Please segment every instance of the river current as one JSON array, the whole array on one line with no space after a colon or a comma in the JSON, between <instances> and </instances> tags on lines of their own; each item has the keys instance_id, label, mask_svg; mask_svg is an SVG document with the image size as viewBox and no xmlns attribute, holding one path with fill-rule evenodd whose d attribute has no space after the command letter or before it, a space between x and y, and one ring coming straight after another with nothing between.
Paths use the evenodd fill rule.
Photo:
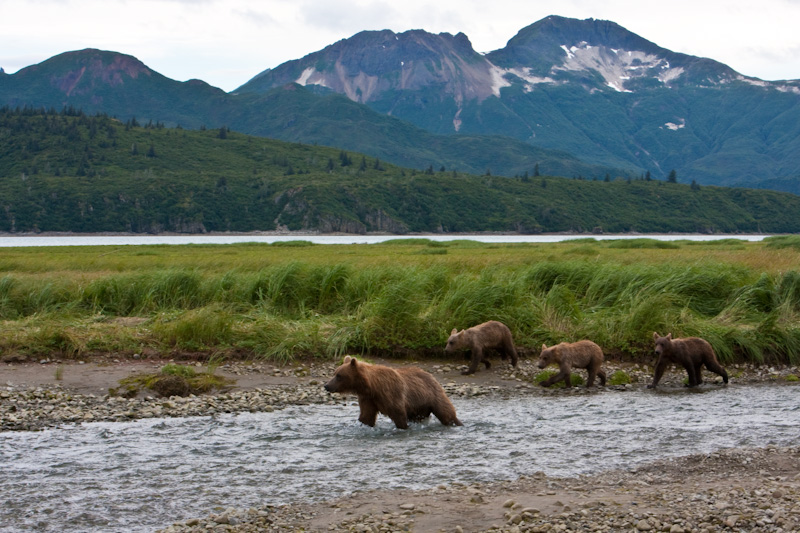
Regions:
<instances>
[{"instance_id":1,"label":"river current","mask_svg":"<svg viewBox=\"0 0 800 533\"><path fill-rule=\"evenodd\" d=\"M0 532L33 531L107 532L147 531L230 507L242 508L304 500L325 500L360 490L383 488L426 488L441 484L512 479L539 471L562 477L628 467L665 457L711 452L722 448L796 444L800 439L800 386L727 386L705 385L701 390L607 391L498 399L453 399L464 427L443 427L434 419L400 431L382 415L374 429L359 424L357 404L296 406L269 413L250 413L224 416L141 420L123 423L88 423L37 432L0 432Z\"/></svg>"}]
</instances>

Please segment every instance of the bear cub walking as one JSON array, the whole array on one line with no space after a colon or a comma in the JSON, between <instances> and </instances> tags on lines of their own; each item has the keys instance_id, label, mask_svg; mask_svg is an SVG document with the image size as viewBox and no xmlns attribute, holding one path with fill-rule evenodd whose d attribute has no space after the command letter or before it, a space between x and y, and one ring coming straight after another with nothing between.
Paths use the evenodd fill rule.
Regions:
<instances>
[{"instance_id":1,"label":"bear cub walking","mask_svg":"<svg viewBox=\"0 0 800 533\"><path fill-rule=\"evenodd\" d=\"M336 369L333 377L324 387L328 392L356 394L360 409L359 421L371 427L375 425L378 413L388 416L399 429L408 429L408 421L421 421L433 414L444 425L463 425L456 416L456 411L439 382L430 374L417 367L406 367L395 369L385 366L359 362L355 357L345 356L343 364Z\"/></svg>"},{"instance_id":2,"label":"bear cub walking","mask_svg":"<svg viewBox=\"0 0 800 533\"><path fill-rule=\"evenodd\" d=\"M719 363L712 347L706 340L697 337L679 338L673 339L671 333L663 337L654 331L653 336L655 344L655 351L658 356L653 382L648 388L656 388L668 364L679 364L684 367L688 375L688 387L694 387L703 383L701 370L703 365L710 371L722 376L725 385L729 381L727 372Z\"/></svg>"},{"instance_id":3,"label":"bear cub walking","mask_svg":"<svg viewBox=\"0 0 800 533\"><path fill-rule=\"evenodd\" d=\"M601 348L594 342L587 340L583 340L573 343L563 342L549 348L543 343L538 368L543 369L553 363L559 365L559 372L541 383L545 388L564 379L565 387L571 387L571 368L585 368L588 372L587 387L593 387L595 378L599 376L601 385L606 385L606 373L600 368L604 360L604 355Z\"/></svg>"},{"instance_id":4,"label":"bear cub walking","mask_svg":"<svg viewBox=\"0 0 800 533\"><path fill-rule=\"evenodd\" d=\"M510 356L512 366L516 367L518 363L518 355L509 328L504 324L498 321L489 321L459 332L456 328L452 330L444 350L448 355L458 351L467 350L471 352L471 357L464 355L470 362L468 370L461 372L466 375L475 373L480 363L484 363L486 370L492 366L486 355L486 350L496 349L504 360Z\"/></svg>"}]
</instances>

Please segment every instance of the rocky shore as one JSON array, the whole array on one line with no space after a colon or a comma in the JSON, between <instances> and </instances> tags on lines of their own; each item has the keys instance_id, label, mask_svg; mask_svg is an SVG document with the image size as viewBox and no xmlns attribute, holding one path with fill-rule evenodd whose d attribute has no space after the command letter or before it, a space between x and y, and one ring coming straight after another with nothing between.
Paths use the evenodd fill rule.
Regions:
<instances>
[{"instance_id":1,"label":"rocky shore","mask_svg":"<svg viewBox=\"0 0 800 533\"><path fill-rule=\"evenodd\" d=\"M357 532L494 532L503 533L588 531L605 532L659 532L680 533L713 532L795 532L800 530L800 447L787 448L735 449L656 462L630 471L613 471L573 478L557 478L539 474L508 482L468 485L442 485L426 491L398 491L362 494L321 504L299 504L226 511L172 525L159 531L165 533L301 531Z\"/></svg>"},{"instance_id":2,"label":"rocky shore","mask_svg":"<svg viewBox=\"0 0 800 533\"><path fill-rule=\"evenodd\" d=\"M0 431L35 430L71 423L102 421L128 421L145 418L198 416L245 412L268 412L291 405L326 404L346 403L348 399L325 391L322 385L333 375L336 365L332 363L311 363L282 367L258 363L230 363L219 368L218 372L233 380L235 384L227 391L200 395L159 397L154 394L140 394L132 399L108 393L118 385L114 364L94 365L97 372L81 371L80 365L72 364L61 375L79 373L73 380L85 386L87 381L98 381L90 394L58 377L58 363L0 365ZM471 376L461 376L463 366L444 363L420 364L438 378L449 396L456 398L488 396L591 394L595 392L584 387L562 388L541 388L535 380L540 371L532 360L522 360L516 370L502 364ZM729 366L731 384L760 383L789 384L795 382L800 371L797 367L766 367L744 364ZM625 391L643 387L652 380L652 369L647 366L608 363L605 368L609 376L621 371L630 383L607 385L603 390ZM682 370L674 369L664 375L660 387L664 388L680 386L685 376ZM159 368L163 361L130 367L126 375ZM46 379L32 380L14 379L27 372ZM717 375L707 374L705 379L711 383L719 382Z\"/></svg>"},{"instance_id":3,"label":"rocky shore","mask_svg":"<svg viewBox=\"0 0 800 533\"><path fill-rule=\"evenodd\" d=\"M662 461L627 471L613 471L565 479L538 474L513 481L470 485L446 484L423 491L366 492L331 502L226 510L175 524L161 531L172 533L219 531L245 532L264 531L488 531L511 532L580 531L650 531L687 532L720 531L800 531L800 447L769 449L735 449ZM331 395L321 387L334 372L335 364L314 362L283 367L251 362L228 363L217 370L237 382L230 390L212 394L165 398L146 393L130 399L101 392L114 388L119 376L158 366L164 362L145 362L120 371L121 364L107 361L82 365L71 363L58 372L59 361L0 365L0 431L24 431L92 421L128 421L145 418L197 416L243 412L267 412L290 405L352 403L352 399ZM461 366L446 362L418 363L436 376L451 397L596 394L583 388L547 389L537 386L535 361L523 360L515 370L500 362L490 371L466 377L460 374ZM731 385L765 383L791 387L800 372L797 367L730 365ZM653 378L651 367L611 362L605 366L609 376L622 371L630 382L609 386L603 390L623 393L644 387ZM680 387L685 374L675 368L662 379L662 387ZM708 374L705 379L713 383L716 376Z\"/></svg>"}]
</instances>

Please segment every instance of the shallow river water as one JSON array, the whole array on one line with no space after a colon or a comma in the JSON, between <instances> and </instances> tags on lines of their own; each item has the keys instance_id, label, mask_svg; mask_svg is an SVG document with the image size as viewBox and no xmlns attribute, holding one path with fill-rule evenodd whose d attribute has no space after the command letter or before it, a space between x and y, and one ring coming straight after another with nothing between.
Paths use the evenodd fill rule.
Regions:
<instances>
[{"instance_id":1,"label":"shallow river water","mask_svg":"<svg viewBox=\"0 0 800 533\"><path fill-rule=\"evenodd\" d=\"M381 416L375 429L357 423L358 407L354 404L299 406L273 412L206 417L142 420L126 423L90 423L37 432L0 432L0 531L146 531L229 507L245 508L270 503L328 499L354 491L381 488L427 488L443 483L500 480L540 471L549 475L566 476L631 466L663 457L702 453L738 446L795 445L800 439L800 386L731 386L723 388L711 385L700 390L620 391L499 399L454 399L463 427L443 427L436 420L414 425L407 431L396 430L390 420Z\"/></svg>"}]
</instances>

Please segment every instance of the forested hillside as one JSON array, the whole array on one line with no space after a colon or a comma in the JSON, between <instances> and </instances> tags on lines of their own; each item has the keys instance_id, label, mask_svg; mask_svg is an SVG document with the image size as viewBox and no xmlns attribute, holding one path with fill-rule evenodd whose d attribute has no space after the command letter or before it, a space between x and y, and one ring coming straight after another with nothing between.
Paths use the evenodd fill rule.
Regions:
<instances>
[{"instance_id":1,"label":"forested hillside","mask_svg":"<svg viewBox=\"0 0 800 533\"><path fill-rule=\"evenodd\" d=\"M273 230L277 229L358 232L473 232L477 231L536 232L800 232L800 196L766 191L721 188L606 176L596 180L537 175L535 167L515 178L468 175L442 167L405 169L353 152L242 135L224 128L194 131L166 128L157 123L122 122L106 116L88 116L75 110L52 111L0 109L0 232L68 231L189 232Z\"/></svg>"}]
</instances>

